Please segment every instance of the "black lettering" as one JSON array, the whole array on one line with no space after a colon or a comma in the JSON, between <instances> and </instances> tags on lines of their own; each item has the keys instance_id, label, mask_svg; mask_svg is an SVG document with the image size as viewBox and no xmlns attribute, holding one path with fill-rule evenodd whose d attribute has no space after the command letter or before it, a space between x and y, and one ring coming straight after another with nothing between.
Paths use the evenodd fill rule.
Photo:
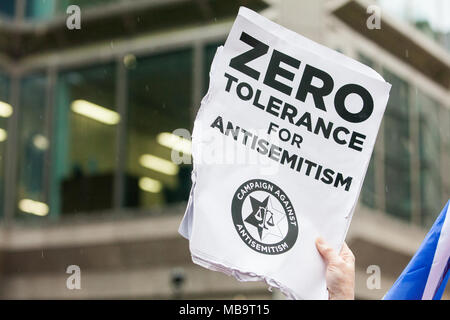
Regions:
<instances>
[{"instance_id":1,"label":"black lettering","mask_svg":"<svg viewBox=\"0 0 450 320\"><path fill-rule=\"evenodd\" d=\"M245 101L249 100L252 98L253 94L253 90L251 86L247 83L243 82L240 82L237 86L237 94L239 98ZM243 88L245 88L247 89L247 93L245 94L242 92L244 91Z\"/></svg>"},{"instance_id":2,"label":"black lettering","mask_svg":"<svg viewBox=\"0 0 450 320\"><path fill-rule=\"evenodd\" d=\"M265 106L259 103L260 96L261 94L261 90L257 89L255 93L255 96L253 101L253 105L263 110L265 109Z\"/></svg>"},{"instance_id":3,"label":"black lettering","mask_svg":"<svg viewBox=\"0 0 450 320\"><path fill-rule=\"evenodd\" d=\"M235 77L234 77L227 73L224 74L227 79L228 79L227 82L225 90L228 92L230 91L232 83L234 82L238 82L238 79Z\"/></svg>"},{"instance_id":4,"label":"black lettering","mask_svg":"<svg viewBox=\"0 0 450 320\"><path fill-rule=\"evenodd\" d=\"M295 125L300 126L302 125L306 127L308 131L312 132L311 116L309 112L305 112L298 120Z\"/></svg>"},{"instance_id":5,"label":"black lettering","mask_svg":"<svg viewBox=\"0 0 450 320\"><path fill-rule=\"evenodd\" d=\"M361 86L356 84L347 84L340 88L336 93L334 101L336 111L343 119L353 123L357 123L362 122L369 118L373 112L374 104L373 99L368 90ZM348 111L345 105L345 100L348 95L353 93L359 95L363 101L363 105L362 110L356 113L352 113Z\"/></svg>"},{"instance_id":6,"label":"black lettering","mask_svg":"<svg viewBox=\"0 0 450 320\"><path fill-rule=\"evenodd\" d=\"M282 103L282 101L272 96L270 96L266 110L269 113L278 117L279 113L277 112L280 108Z\"/></svg>"},{"instance_id":7,"label":"black lettering","mask_svg":"<svg viewBox=\"0 0 450 320\"><path fill-rule=\"evenodd\" d=\"M282 110L280 117L283 121L286 117L290 123L294 124L294 118L295 118L297 114L297 110L294 106L287 103L285 103Z\"/></svg>"},{"instance_id":8,"label":"black lettering","mask_svg":"<svg viewBox=\"0 0 450 320\"><path fill-rule=\"evenodd\" d=\"M323 178L322 176L321 181L327 184L331 184L333 181L334 170L328 169L328 168L323 171Z\"/></svg>"},{"instance_id":9,"label":"black lettering","mask_svg":"<svg viewBox=\"0 0 450 320\"><path fill-rule=\"evenodd\" d=\"M261 73L246 65L249 62L258 58L262 56L268 52L269 46L258 40L246 33L243 31L239 39L253 48L231 59L229 66L239 71L256 80L260 79L259 78L260 74Z\"/></svg>"},{"instance_id":10,"label":"black lettering","mask_svg":"<svg viewBox=\"0 0 450 320\"><path fill-rule=\"evenodd\" d=\"M281 62L285 63L297 69L298 69L300 65L300 61L294 58L279 51L274 50L271 57L266 74L263 83L287 95L290 95L292 91L291 87L275 79L277 75L291 81L294 79L295 74L285 69L281 68L280 63Z\"/></svg>"},{"instance_id":11,"label":"black lettering","mask_svg":"<svg viewBox=\"0 0 450 320\"><path fill-rule=\"evenodd\" d=\"M237 141L238 136L240 128L241 127L237 126L234 128L233 129L233 125L230 121L227 123L227 127L224 134L227 136L228 136L231 131L231 133L233 138Z\"/></svg>"},{"instance_id":12,"label":"black lettering","mask_svg":"<svg viewBox=\"0 0 450 320\"><path fill-rule=\"evenodd\" d=\"M291 144L292 145L296 144L298 148L302 148L300 147L300 143L303 141L303 137L295 133L293 134L293 138Z\"/></svg>"},{"instance_id":13,"label":"black lettering","mask_svg":"<svg viewBox=\"0 0 450 320\"><path fill-rule=\"evenodd\" d=\"M303 157L300 157L296 168L296 171L300 172L304 159Z\"/></svg>"},{"instance_id":14,"label":"black lettering","mask_svg":"<svg viewBox=\"0 0 450 320\"><path fill-rule=\"evenodd\" d=\"M312 168L317 166L317 164L311 161L305 159L304 161L306 165L307 163L307 168L305 173L308 177L310 175L311 171Z\"/></svg>"},{"instance_id":15,"label":"black lettering","mask_svg":"<svg viewBox=\"0 0 450 320\"><path fill-rule=\"evenodd\" d=\"M317 170L314 178L317 180L319 179L320 175L321 172L323 167L320 165L318 165L318 169Z\"/></svg>"},{"instance_id":16,"label":"black lettering","mask_svg":"<svg viewBox=\"0 0 450 320\"><path fill-rule=\"evenodd\" d=\"M249 132L242 128L240 129L241 131L244 135L242 142L245 146L247 144L248 138L253 136L253 134Z\"/></svg>"},{"instance_id":17,"label":"black lettering","mask_svg":"<svg viewBox=\"0 0 450 320\"><path fill-rule=\"evenodd\" d=\"M331 133L332 127L333 127L333 123L329 121L327 125L325 125L325 121L321 118L319 117L316 124L314 131L314 133L318 135L319 132L322 131L323 136L328 139Z\"/></svg>"},{"instance_id":18,"label":"black lettering","mask_svg":"<svg viewBox=\"0 0 450 320\"><path fill-rule=\"evenodd\" d=\"M366 136L357 132L353 132L353 133L349 142L349 148L351 148L358 151L362 151L362 146L366 137ZM360 138L362 139L357 139ZM357 145L358 144L360 145Z\"/></svg>"},{"instance_id":19,"label":"black lettering","mask_svg":"<svg viewBox=\"0 0 450 320\"><path fill-rule=\"evenodd\" d=\"M269 142L267 140L261 139L258 142L258 147L256 149L258 152L264 155L267 154L268 150L268 148Z\"/></svg>"},{"instance_id":20,"label":"black lettering","mask_svg":"<svg viewBox=\"0 0 450 320\"><path fill-rule=\"evenodd\" d=\"M258 140L258 136L254 135L253 138L251 145L251 149L252 149L254 150L256 146L256 144Z\"/></svg>"},{"instance_id":21,"label":"black lettering","mask_svg":"<svg viewBox=\"0 0 450 320\"><path fill-rule=\"evenodd\" d=\"M316 107L322 110L326 111L324 102L323 97L329 95L333 89L334 83L333 79L329 74L322 70L316 68L309 65L306 65L297 93L296 98L297 99L303 102L305 102L308 92L312 94ZM323 87L316 87L312 85L312 80L314 77L320 79L323 83Z\"/></svg>"},{"instance_id":22,"label":"black lettering","mask_svg":"<svg viewBox=\"0 0 450 320\"><path fill-rule=\"evenodd\" d=\"M292 154L290 157L288 151L284 150L283 151L281 157L280 164L290 163L291 170L292 168L293 170L298 157L296 154Z\"/></svg>"},{"instance_id":23,"label":"black lettering","mask_svg":"<svg viewBox=\"0 0 450 320\"><path fill-rule=\"evenodd\" d=\"M211 125L212 128L217 128L221 131L222 135L224 132L223 125L223 121L221 116L218 116Z\"/></svg>"},{"instance_id":24,"label":"black lettering","mask_svg":"<svg viewBox=\"0 0 450 320\"><path fill-rule=\"evenodd\" d=\"M281 153L282 148L281 148L277 146L272 144L270 148L269 157L274 160L279 161L280 151Z\"/></svg>"},{"instance_id":25,"label":"black lettering","mask_svg":"<svg viewBox=\"0 0 450 320\"><path fill-rule=\"evenodd\" d=\"M349 134L350 132L347 128L343 127L338 127L334 130L333 135L333 137L335 141L339 144L346 144L346 140L343 140L339 138L338 134L342 131L346 134Z\"/></svg>"},{"instance_id":26,"label":"black lettering","mask_svg":"<svg viewBox=\"0 0 450 320\"><path fill-rule=\"evenodd\" d=\"M344 181L342 174L340 173L338 173L334 184L334 187L339 187L337 186L342 185L342 187L345 183L345 190L348 191L351 185L352 179L352 177L347 177Z\"/></svg>"}]
</instances>

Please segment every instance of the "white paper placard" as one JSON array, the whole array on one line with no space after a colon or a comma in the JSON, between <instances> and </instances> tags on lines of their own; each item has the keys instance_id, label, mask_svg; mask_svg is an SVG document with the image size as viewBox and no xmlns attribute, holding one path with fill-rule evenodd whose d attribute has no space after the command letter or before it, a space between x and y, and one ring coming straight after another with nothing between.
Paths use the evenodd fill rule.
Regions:
<instances>
[{"instance_id":1,"label":"white paper placard","mask_svg":"<svg viewBox=\"0 0 450 320\"><path fill-rule=\"evenodd\" d=\"M193 186L185 216L180 227L180 233L189 239L193 261L207 268L227 273L242 281L265 281L271 286L280 288L290 299L326 299L325 266L314 244L316 238L321 235L338 251L342 245L354 211L389 95L390 85L375 71L360 63L284 28L248 9L241 8L224 46L218 49L210 73L210 88L202 102L194 124L193 141Z\"/></svg>"}]
</instances>

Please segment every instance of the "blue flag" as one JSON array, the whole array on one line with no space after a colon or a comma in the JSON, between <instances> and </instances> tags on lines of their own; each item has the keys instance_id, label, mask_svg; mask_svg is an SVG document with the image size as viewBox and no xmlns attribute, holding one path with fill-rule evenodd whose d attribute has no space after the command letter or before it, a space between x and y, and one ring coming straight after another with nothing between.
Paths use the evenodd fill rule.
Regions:
<instances>
[{"instance_id":1,"label":"blue flag","mask_svg":"<svg viewBox=\"0 0 450 320\"><path fill-rule=\"evenodd\" d=\"M450 253L450 219L449 214L450 200L449 200L425 238L420 247L400 276L382 299L387 300L439 300L442 296L449 277Z\"/></svg>"}]
</instances>

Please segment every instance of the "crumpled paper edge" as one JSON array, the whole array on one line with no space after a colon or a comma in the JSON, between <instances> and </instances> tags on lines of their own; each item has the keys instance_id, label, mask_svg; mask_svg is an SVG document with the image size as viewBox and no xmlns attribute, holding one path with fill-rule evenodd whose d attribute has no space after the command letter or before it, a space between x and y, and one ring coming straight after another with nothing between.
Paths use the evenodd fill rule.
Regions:
<instances>
[{"instance_id":1,"label":"crumpled paper edge","mask_svg":"<svg viewBox=\"0 0 450 320\"><path fill-rule=\"evenodd\" d=\"M233 276L237 280L241 282L256 281L263 281L269 286L268 290L272 292L272 288L278 288L285 297L290 300L306 300L294 294L295 293L282 283L268 276L251 272L239 270L236 267L228 266L223 263L217 262L210 258L202 258L197 254L192 253L193 251L191 249L191 256L193 263L210 270L215 271L221 272L229 276ZM205 254L200 253L201 255L206 256Z\"/></svg>"}]
</instances>

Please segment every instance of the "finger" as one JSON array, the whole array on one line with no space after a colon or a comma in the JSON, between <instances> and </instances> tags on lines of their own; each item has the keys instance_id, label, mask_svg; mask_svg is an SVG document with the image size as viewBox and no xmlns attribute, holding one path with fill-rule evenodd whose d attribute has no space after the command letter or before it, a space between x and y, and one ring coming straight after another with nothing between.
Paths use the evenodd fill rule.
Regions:
<instances>
[{"instance_id":1,"label":"finger","mask_svg":"<svg viewBox=\"0 0 450 320\"><path fill-rule=\"evenodd\" d=\"M344 241L341 251L339 255L346 263L353 263L355 262L355 258L353 253Z\"/></svg>"},{"instance_id":2,"label":"finger","mask_svg":"<svg viewBox=\"0 0 450 320\"><path fill-rule=\"evenodd\" d=\"M319 252L323 258L326 264L334 263L338 261L339 260L339 256L337 254L333 249L333 248L328 245L323 238L320 237L316 239L316 246Z\"/></svg>"}]
</instances>

